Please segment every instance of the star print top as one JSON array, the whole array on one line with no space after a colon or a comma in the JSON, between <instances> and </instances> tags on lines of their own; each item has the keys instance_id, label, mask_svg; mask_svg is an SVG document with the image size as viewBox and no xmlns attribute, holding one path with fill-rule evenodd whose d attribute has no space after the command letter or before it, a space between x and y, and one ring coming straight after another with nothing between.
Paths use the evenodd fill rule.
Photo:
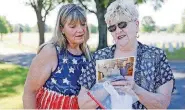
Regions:
<instances>
[{"instance_id":1,"label":"star print top","mask_svg":"<svg viewBox=\"0 0 185 110\"><path fill-rule=\"evenodd\" d=\"M55 71L51 73L51 75L44 85L43 87L44 87L52 91L54 91L58 93L60 93L64 95L68 95L70 96L74 95L78 95L79 92L81 88L78 82L76 81L78 80L80 75L86 71L86 67L85 67L87 62L84 54L78 55L74 55L65 49L60 49L60 47L59 46L55 46L56 48L58 60L58 64L56 69Z\"/></svg>"},{"instance_id":2,"label":"star print top","mask_svg":"<svg viewBox=\"0 0 185 110\"><path fill-rule=\"evenodd\" d=\"M160 49L155 47L151 47L146 45L139 42L138 41L137 51L136 64L135 68L134 77L135 83L146 90L150 92L156 93L158 88L169 81L172 80L174 81L173 88L173 92L175 88L174 86L175 84L175 80L171 69L167 59L166 55L164 51ZM92 62L92 70L94 66L95 67L96 64L95 63L96 60L108 59L112 59L114 58L114 54L116 47L116 45L114 45L109 47L96 51L93 55L94 62ZM91 89L95 83L96 81L96 73L89 70L88 69L86 73L81 75L78 82L83 86L87 88L87 89ZM146 109L146 107L138 101L132 105L133 109ZM83 81L86 79L87 81L88 79L88 83ZM90 72L90 74L86 74L89 72ZM89 79L86 78L90 77L89 78Z\"/></svg>"}]
</instances>

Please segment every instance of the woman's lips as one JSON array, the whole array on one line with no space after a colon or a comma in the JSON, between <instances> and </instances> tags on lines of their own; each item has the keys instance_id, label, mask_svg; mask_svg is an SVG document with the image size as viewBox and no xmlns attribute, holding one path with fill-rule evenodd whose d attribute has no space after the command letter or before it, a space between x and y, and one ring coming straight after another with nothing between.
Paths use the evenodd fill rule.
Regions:
<instances>
[{"instance_id":1,"label":"woman's lips","mask_svg":"<svg viewBox=\"0 0 185 110\"><path fill-rule=\"evenodd\" d=\"M78 35L74 37L83 37L83 33L82 35Z\"/></svg>"},{"instance_id":2,"label":"woman's lips","mask_svg":"<svg viewBox=\"0 0 185 110\"><path fill-rule=\"evenodd\" d=\"M125 37L127 35L122 35L117 37L118 39L119 40Z\"/></svg>"}]
</instances>

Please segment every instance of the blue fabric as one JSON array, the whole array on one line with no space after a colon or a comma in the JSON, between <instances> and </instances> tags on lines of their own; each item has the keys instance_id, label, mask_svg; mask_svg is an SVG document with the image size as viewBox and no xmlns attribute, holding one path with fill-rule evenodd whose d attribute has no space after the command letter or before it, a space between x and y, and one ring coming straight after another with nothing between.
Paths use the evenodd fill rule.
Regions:
<instances>
[{"instance_id":1,"label":"blue fabric","mask_svg":"<svg viewBox=\"0 0 185 110\"><path fill-rule=\"evenodd\" d=\"M134 77L135 83L146 90L150 92L156 93L156 91L160 86L173 79L175 84L175 80L171 69L166 56L163 50L160 49L155 47L151 47L138 42L137 53L136 64L135 68ZM96 60L109 59L113 59L116 46L117 45L114 45L109 47L96 51L93 56L94 60L91 64L92 65L94 65L94 68L90 68L93 69L95 71L95 64ZM95 84L96 80L96 74L94 71L94 73L88 70L89 74L82 74L80 77L78 82L83 86L87 88L87 89L91 89L94 84ZM147 108L138 101L137 102L133 104L133 108L136 109L143 109ZM89 77L89 83L82 81L88 77ZM79 80L82 79L84 79L83 80Z\"/></svg>"},{"instance_id":2,"label":"blue fabric","mask_svg":"<svg viewBox=\"0 0 185 110\"><path fill-rule=\"evenodd\" d=\"M46 82L44 86L50 90L55 91L62 94L71 96L72 95L78 95L81 88L80 84L76 81L78 80L80 75L86 71L86 65L87 62L85 57L84 54L80 55L74 55L70 53L70 52L65 49L62 49L58 47L60 46L56 46L57 53L58 59L58 65L55 71L51 73L51 75L47 81Z\"/></svg>"}]
</instances>

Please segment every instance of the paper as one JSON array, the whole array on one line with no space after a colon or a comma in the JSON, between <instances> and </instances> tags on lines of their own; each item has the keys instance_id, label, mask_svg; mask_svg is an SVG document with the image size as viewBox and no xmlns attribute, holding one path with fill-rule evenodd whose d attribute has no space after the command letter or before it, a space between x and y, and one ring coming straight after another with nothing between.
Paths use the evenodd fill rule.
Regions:
<instances>
[{"instance_id":1,"label":"paper","mask_svg":"<svg viewBox=\"0 0 185 110\"><path fill-rule=\"evenodd\" d=\"M111 84L112 81L126 80L125 77L130 80L134 80L134 75L135 57L129 57L127 58L111 59L101 60L97 60L96 63L96 83L92 88L90 92L90 93L93 97L93 101L94 100L98 103L96 104L100 104L102 108L109 109L132 109L132 105L136 100L137 102L137 98L136 96L132 90L130 90L130 93L125 92L122 88L124 87L122 86L113 87Z\"/></svg>"}]
</instances>

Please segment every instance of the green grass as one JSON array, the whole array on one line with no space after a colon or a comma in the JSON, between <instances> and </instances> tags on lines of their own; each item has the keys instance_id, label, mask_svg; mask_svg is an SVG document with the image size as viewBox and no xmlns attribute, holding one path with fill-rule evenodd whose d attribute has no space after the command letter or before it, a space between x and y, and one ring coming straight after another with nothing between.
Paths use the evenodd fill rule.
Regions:
<instances>
[{"instance_id":1,"label":"green grass","mask_svg":"<svg viewBox=\"0 0 185 110\"><path fill-rule=\"evenodd\" d=\"M165 50L165 51L167 55L168 60L185 60L185 48L180 48L182 49L176 50L172 53L171 53L167 50Z\"/></svg>"},{"instance_id":2,"label":"green grass","mask_svg":"<svg viewBox=\"0 0 185 110\"><path fill-rule=\"evenodd\" d=\"M8 64L1 62L0 63L0 107L1 109L12 108L22 108L22 98L23 88L26 77L28 70L27 68L21 67L16 65Z\"/></svg>"}]
</instances>

